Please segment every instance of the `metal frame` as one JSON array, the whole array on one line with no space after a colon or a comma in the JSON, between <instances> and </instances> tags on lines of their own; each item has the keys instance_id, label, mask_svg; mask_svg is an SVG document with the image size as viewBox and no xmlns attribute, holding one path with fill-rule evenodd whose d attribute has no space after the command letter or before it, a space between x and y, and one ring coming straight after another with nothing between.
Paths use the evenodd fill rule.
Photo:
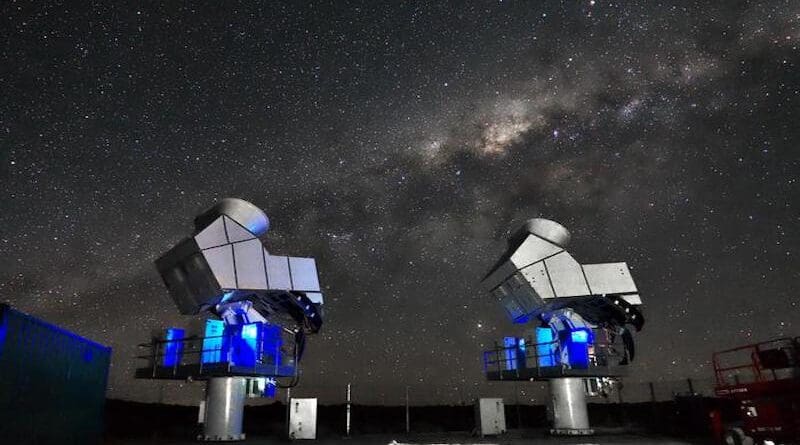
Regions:
<instances>
[{"instance_id":1,"label":"metal frame","mask_svg":"<svg viewBox=\"0 0 800 445\"><path fill-rule=\"evenodd\" d=\"M788 439L793 443L800 435L800 425L797 421L800 417L800 337L789 338L785 337L733 348L714 353L712 357L715 379L714 391L717 396L731 401L737 408L727 423L723 425L721 412L717 411L713 418L720 419L717 423L712 424L718 437L723 437L723 429L727 440L749 441L783 443ZM783 362L767 363L762 359L773 351L781 351Z\"/></svg>"},{"instance_id":2,"label":"metal frame","mask_svg":"<svg viewBox=\"0 0 800 445\"><path fill-rule=\"evenodd\" d=\"M135 358L149 360L149 366L136 369L136 378L183 380L189 378L200 380L216 377L263 377L294 378L298 376L297 363L298 352L297 343L293 341L292 363L285 365L281 363L265 363L260 338L257 349L259 355L253 366L245 366L237 365L231 361L232 355L232 348L223 348L203 349L204 341L208 339L230 338L234 335L223 335L203 337L193 336L175 340L155 339L150 343L137 345L141 348L150 348L150 353L146 355L140 355ZM182 343L182 352L173 366L162 366L165 350L168 343ZM213 363L203 363L202 359L203 353L219 352L223 360ZM281 353L281 357L288 356Z\"/></svg>"},{"instance_id":3,"label":"metal frame","mask_svg":"<svg viewBox=\"0 0 800 445\"><path fill-rule=\"evenodd\" d=\"M793 367L798 368L800 364L800 337L791 338L785 337L715 352L712 356L716 386L717 390L748 383L755 383L779 380L787 378L778 376L775 369L765 368L761 362L760 355L763 351L775 349L783 350L789 353ZM737 355L750 357L743 363L740 358L733 366L723 366L724 359L736 358ZM733 377L734 383L730 382L729 377ZM742 379L743 375L750 378Z\"/></svg>"},{"instance_id":4,"label":"metal frame","mask_svg":"<svg viewBox=\"0 0 800 445\"><path fill-rule=\"evenodd\" d=\"M541 346L559 346L559 340L542 343L532 343L529 337L526 341L525 356L526 368L509 369L511 360L505 357L507 351L519 351L518 347L502 347L495 343L495 348L483 352L483 368L488 380L544 380L561 377L600 377L619 376L624 374L624 366L610 365L614 359L622 359L623 355L618 352L613 343L603 342L595 342L589 356L590 365L587 369L571 368L558 363L558 353L551 347L551 354L538 354ZM549 366L539 366L539 358L549 357L557 365Z\"/></svg>"}]
</instances>

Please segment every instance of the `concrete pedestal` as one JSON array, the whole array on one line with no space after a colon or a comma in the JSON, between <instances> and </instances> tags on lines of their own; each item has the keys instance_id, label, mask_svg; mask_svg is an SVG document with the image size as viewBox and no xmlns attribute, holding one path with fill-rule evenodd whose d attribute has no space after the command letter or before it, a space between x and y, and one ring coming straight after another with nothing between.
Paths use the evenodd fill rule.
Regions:
<instances>
[{"instance_id":1,"label":"concrete pedestal","mask_svg":"<svg viewBox=\"0 0 800 445\"><path fill-rule=\"evenodd\" d=\"M568 377L570 378L556 378L549 381L551 401L551 407L553 418L553 427L550 434L557 435L590 435L595 433L589 426L586 398L583 378Z\"/></svg>"},{"instance_id":2,"label":"concrete pedestal","mask_svg":"<svg viewBox=\"0 0 800 445\"><path fill-rule=\"evenodd\" d=\"M246 377L220 377L207 380L205 414L203 433L198 436L198 440L205 441L237 441L245 439L245 435L242 431L243 415L246 396Z\"/></svg>"}]
</instances>

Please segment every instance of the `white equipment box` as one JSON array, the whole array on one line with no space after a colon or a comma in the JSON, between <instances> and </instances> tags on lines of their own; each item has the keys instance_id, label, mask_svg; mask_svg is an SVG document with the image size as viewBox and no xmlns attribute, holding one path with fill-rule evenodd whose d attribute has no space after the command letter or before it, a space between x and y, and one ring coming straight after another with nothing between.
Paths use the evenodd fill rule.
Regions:
<instances>
[{"instance_id":1,"label":"white equipment box","mask_svg":"<svg viewBox=\"0 0 800 445\"><path fill-rule=\"evenodd\" d=\"M476 423L476 427L480 436L493 435L499 435L506 433L506 424L503 398L479 398L475 405Z\"/></svg>"},{"instance_id":2,"label":"white equipment box","mask_svg":"<svg viewBox=\"0 0 800 445\"><path fill-rule=\"evenodd\" d=\"M289 439L316 439L317 403L317 398L291 398L290 403L288 434Z\"/></svg>"}]
</instances>

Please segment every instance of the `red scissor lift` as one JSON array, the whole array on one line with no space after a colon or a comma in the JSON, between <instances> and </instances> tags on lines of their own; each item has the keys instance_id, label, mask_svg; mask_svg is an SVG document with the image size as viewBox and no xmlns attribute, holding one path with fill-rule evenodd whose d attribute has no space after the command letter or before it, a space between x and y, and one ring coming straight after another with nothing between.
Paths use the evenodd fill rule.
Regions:
<instances>
[{"instance_id":1,"label":"red scissor lift","mask_svg":"<svg viewBox=\"0 0 800 445\"><path fill-rule=\"evenodd\" d=\"M800 438L800 359L800 337L776 339L717 352L712 356L715 375L715 394L719 397L733 401L736 409L732 419L723 425L719 411L712 414L713 429L724 442L732 445L756 443L797 443Z\"/></svg>"}]
</instances>

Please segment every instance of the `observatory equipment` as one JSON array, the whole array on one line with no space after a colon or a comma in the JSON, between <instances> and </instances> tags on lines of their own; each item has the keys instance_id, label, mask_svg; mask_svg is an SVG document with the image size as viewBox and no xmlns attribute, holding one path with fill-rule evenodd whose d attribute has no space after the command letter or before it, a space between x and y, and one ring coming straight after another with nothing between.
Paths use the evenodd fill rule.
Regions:
<instances>
[{"instance_id":1,"label":"observatory equipment","mask_svg":"<svg viewBox=\"0 0 800 445\"><path fill-rule=\"evenodd\" d=\"M482 437L489 435L500 435L506 433L505 405L502 398L478 398L475 404L475 420L477 433Z\"/></svg>"},{"instance_id":2,"label":"observatory equipment","mask_svg":"<svg viewBox=\"0 0 800 445\"><path fill-rule=\"evenodd\" d=\"M624 366L632 361L636 352L629 325L639 332L645 321L640 311L641 299L626 263L579 264L565 248L571 237L567 229L555 222L545 219L530 219L508 240L508 249L482 281L483 288L501 301L510 319L517 324L536 323L536 327L529 338L505 337L502 345L484 353L484 370L489 380L549 380L551 399L549 412L553 418L552 434L593 434L589 426L585 397L588 389L599 384L607 386L623 373Z\"/></svg>"},{"instance_id":3,"label":"observatory equipment","mask_svg":"<svg viewBox=\"0 0 800 445\"><path fill-rule=\"evenodd\" d=\"M289 403L288 426L288 437L293 440L298 439L316 439L317 411L317 398L292 398Z\"/></svg>"},{"instance_id":4,"label":"observatory equipment","mask_svg":"<svg viewBox=\"0 0 800 445\"><path fill-rule=\"evenodd\" d=\"M168 328L165 336L143 346L149 348L149 353L141 358L149 360L148 367L137 369L137 377L155 379L207 380L205 402L202 407L204 428L198 439L212 441L243 440L242 421L245 398L253 396L273 396L280 378L290 379L286 386L294 386L298 380L298 367L305 347L306 335L318 332L322 324L321 306L323 302L314 259L271 255L260 240L269 230L269 220L261 209L242 199L226 198L196 218L194 234L180 242L156 260L156 266L178 309L184 315L207 315L204 325L192 335L179 328Z\"/></svg>"}]
</instances>

